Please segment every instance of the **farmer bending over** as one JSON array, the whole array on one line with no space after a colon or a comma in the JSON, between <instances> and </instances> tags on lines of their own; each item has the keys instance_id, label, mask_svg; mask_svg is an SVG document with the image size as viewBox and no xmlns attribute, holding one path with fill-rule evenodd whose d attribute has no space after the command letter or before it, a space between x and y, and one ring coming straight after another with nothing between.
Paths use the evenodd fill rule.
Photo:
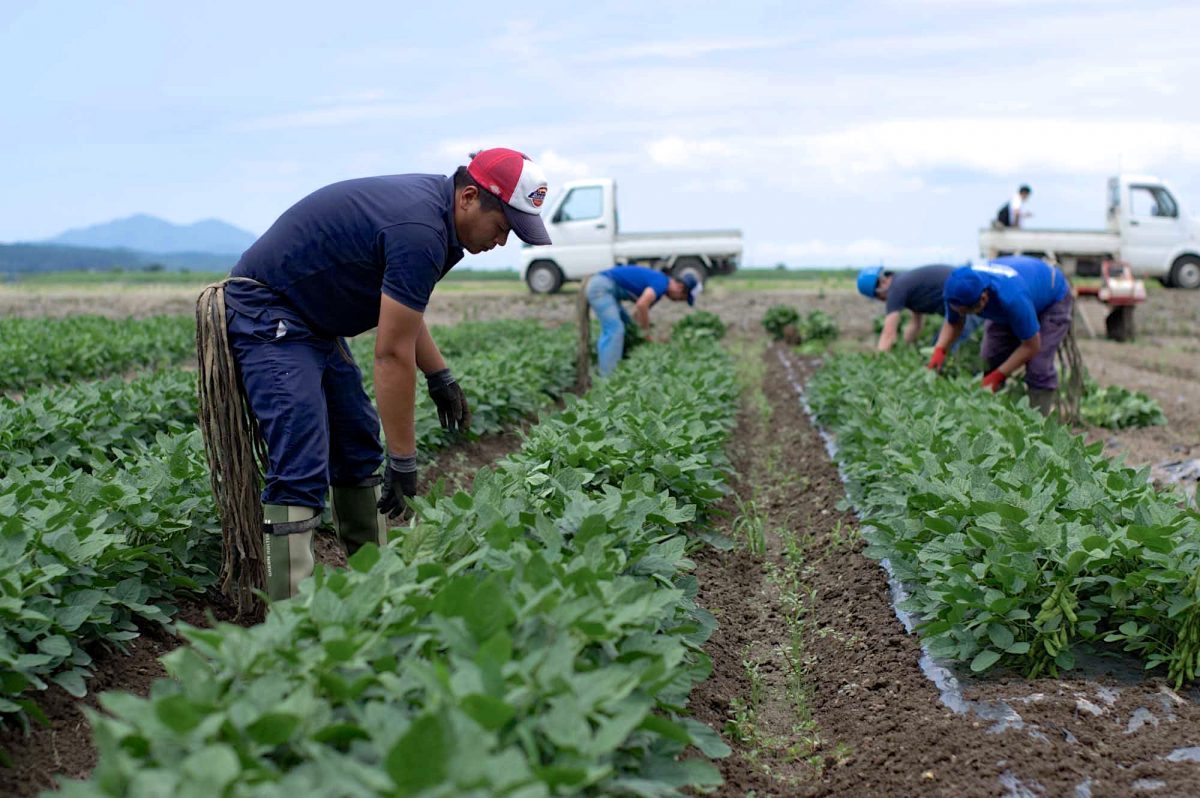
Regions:
<instances>
[{"instance_id":1,"label":"farmer bending over","mask_svg":"<svg viewBox=\"0 0 1200 798\"><path fill-rule=\"evenodd\" d=\"M946 265L929 265L900 272L885 271L881 266L864 268L859 274L857 284L859 292L868 298L884 301L886 305L884 324L878 340L877 349L881 352L890 351L897 339L903 309L908 309L913 315L912 322L904 332L905 343L913 344L918 341L926 315L943 313L943 285L954 268ZM958 348L983 321L977 316L968 316L961 336L951 349Z\"/></svg>"},{"instance_id":2,"label":"farmer bending over","mask_svg":"<svg viewBox=\"0 0 1200 798\"><path fill-rule=\"evenodd\" d=\"M587 300L600 321L601 331L597 344L598 372L601 377L606 377L614 371L622 356L624 347L625 326L629 316L621 305L622 301L634 301L633 318L643 331L650 332L649 314L651 309L664 295L675 301L687 301L690 306L694 305L695 295L702 290L697 278L691 274L686 274L680 279L672 278L654 269L638 266L616 266L592 276L587 283Z\"/></svg>"},{"instance_id":3,"label":"farmer bending over","mask_svg":"<svg viewBox=\"0 0 1200 798\"><path fill-rule=\"evenodd\" d=\"M327 489L332 486L333 515L340 539L351 555L366 542L385 545L389 516L402 515L417 486L414 398L418 368L423 374L445 430L467 429L471 420L467 401L424 323L423 314L435 286L467 252L475 254L506 244L510 230L532 246L551 243L540 215L547 185L542 170L518 151L498 148L479 152L453 175L411 174L362 178L328 185L300 200L245 252L224 285L228 341L249 403L266 444L268 467L262 494L262 539L269 597L277 600L294 595L300 582L314 571L313 532L319 521ZM364 390L362 374L344 340L377 327L374 376L378 414ZM386 438L386 467L379 477L385 451L380 441L380 421Z\"/></svg>"},{"instance_id":4,"label":"farmer bending over","mask_svg":"<svg viewBox=\"0 0 1200 798\"><path fill-rule=\"evenodd\" d=\"M981 386L996 392L1012 373L1024 365L1030 404L1044 415L1050 415L1058 385L1055 358L1058 347L1069 331L1072 320L1072 296L1062 271L1037 258L1025 256L1005 256L982 264L955 269L945 283L946 320L928 365L930 369L941 369L948 348L961 335L967 315L978 315L990 321L985 330L981 353L989 369Z\"/></svg>"}]
</instances>

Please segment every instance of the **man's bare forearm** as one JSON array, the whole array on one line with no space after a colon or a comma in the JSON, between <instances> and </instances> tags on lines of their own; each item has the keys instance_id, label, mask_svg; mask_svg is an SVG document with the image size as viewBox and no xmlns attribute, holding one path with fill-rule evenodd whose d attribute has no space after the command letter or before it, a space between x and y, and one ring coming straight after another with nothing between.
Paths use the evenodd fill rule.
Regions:
<instances>
[{"instance_id":1,"label":"man's bare forearm","mask_svg":"<svg viewBox=\"0 0 1200 798\"><path fill-rule=\"evenodd\" d=\"M415 358L406 357L401 353L390 351L376 352L375 361L375 387L378 407L389 453L402 455L413 454L416 450L414 423L414 413L416 374Z\"/></svg>"},{"instance_id":2,"label":"man's bare forearm","mask_svg":"<svg viewBox=\"0 0 1200 798\"><path fill-rule=\"evenodd\" d=\"M447 368L445 361L430 333L423 320L415 345L415 357L417 367L425 374L430 374Z\"/></svg>"},{"instance_id":3,"label":"man's bare forearm","mask_svg":"<svg viewBox=\"0 0 1200 798\"><path fill-rule=\"evenodd\" d=\"M914 312L911 323L905 333L905 339L907 343L912 344L917 342L921 334L924 318L923 314L915 313Z\"/></svg>"},{"instance_id":4,"label":"man's bare forearm","mask_svg":"<svg viewBox=\"0 0 1200 798\"><path fill-rule=\"evenodd\" d=\"M1017 348L997 369L1006 376L1010 376L1018 369L1023 366L1040 351L1040 334L1023 342Z\"/></svg>"},{"instance_id":5,"label":"man's bare forearm","mask_svg":"<svg viewBox=\"0 0 1200 798\"><path fill-rule=\"evenodd\" d=\"M935 346L947 350L957 340L961 333L965 324L965 320L961 320L956 323L947 322L943 324Z\"/></svg>"},{"instance_id":6,"label":"man's bare forearm","mask_svg":"<svg viewBox=\"0 0 1200 798\"><path fill-rule=\"evenodd\" d=\"M897 312L887 314L877 344L877 350L880 352L886 352L890 351L896 342L898 329L901 315Z\"/></svg>"}]
</instances>

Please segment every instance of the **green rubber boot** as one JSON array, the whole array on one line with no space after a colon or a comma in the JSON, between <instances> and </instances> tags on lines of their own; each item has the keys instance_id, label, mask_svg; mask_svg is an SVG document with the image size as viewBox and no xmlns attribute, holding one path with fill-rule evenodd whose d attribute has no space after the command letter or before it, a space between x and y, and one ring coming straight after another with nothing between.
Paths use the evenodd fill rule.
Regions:
<instances>
[{"instance_id":1,"label":"green rubber boot","mask_svg":"<svg viewBox=\"0 0 1200 798\"><path fill-rule=\"evenodd\" d=\"M296 595L300 581L312 575L315 562L313 550L313 534L320 521L320 511L306 507L267 504L263 506L264 520L263 544L267 570L267 594L272 601L282 600Z\"/></svg>"},{"instance_id":2,"label":"green rubber boot","mask_svg":"<svg viewBox=\"0 0 1200 798\"><path fill-rule=\"evenodd\" d=\"M1037 389L1029 388L1028 395L1030 405L1044 416L1049 417L1053 409L1056 393L1056 389Z\"/></svg>"},{"instance_id":3,"label":"green rubber boot","mask_svg":"<svg viewBox=\"0 0 1200 798\"><path fill-rule=\"evenodd\" d=\"M362 545L369 542L381 547L386 546L388 539L388 521L377 509L380 493L381 477L375 476L355 486L333 486L332 494L333 522L348 557L353 555Z\"/></svg>"}]
</instances>

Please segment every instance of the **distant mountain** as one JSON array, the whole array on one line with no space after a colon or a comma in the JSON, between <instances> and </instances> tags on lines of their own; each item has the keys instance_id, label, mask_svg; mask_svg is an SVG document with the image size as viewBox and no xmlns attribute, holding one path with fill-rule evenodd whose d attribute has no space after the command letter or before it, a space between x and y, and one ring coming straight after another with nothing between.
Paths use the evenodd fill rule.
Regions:
<instances>
[{"instance_id":1,"label":"distant mountain","mask_svg":"<svg viewBox=\"0 0 1200 798\"><path fill-rule=\"evenodd\" d=\"M140 214L88 227L69 230L44 242L51 244L110 249L119 248L151 253L206 253L228 255L239 255L257 239L254 234L217 219L204 220L187 225L178 225L148 214Z\"/></svg>"}]
</instances>

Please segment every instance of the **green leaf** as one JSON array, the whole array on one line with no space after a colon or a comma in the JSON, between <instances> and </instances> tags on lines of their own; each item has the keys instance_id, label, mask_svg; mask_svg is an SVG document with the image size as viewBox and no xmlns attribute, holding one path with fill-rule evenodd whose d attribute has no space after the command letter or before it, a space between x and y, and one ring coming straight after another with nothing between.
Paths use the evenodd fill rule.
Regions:
<instances>
[{"instance_id":1,"label":"green leaf","mask_svg":"<svg viewBox=\"0 0 1200 798\"><path fill-rule=\"evenodd\" d=\"M50 678L51 680L62 688L71 695L77 698L82 698L87 694L87 690L82 673L78 670L60 671Z\"/></svg>"},{"instance_id":2,"label":"green leaf","mask_svg":"<svg viewBox=\"0 0 1200 798\"><path fill-rule=\"evenodd\" d=\"M993 645L997 648L1003 651L1007 651L1013 644L1014 640L1014 636L1010 629L1000 624L993 623L988 626L988 636Z\"/></svg>"},{"instance_id":3,"label":"green leaf","mask_svg":"<svg viewBox=\"0 0 1200 798\"><path fill-rule=\"evenodd\" d=\"M453 741L448 722L439 714L425 714L416 719L387 754L384 765L396 788L396 794L402 796L414 795L423 790L442 783L447 777Z\"/></svg>"},{"instance_id":4,"label":"green leaf","mask_svg":"<svg viewBox=\"0 0 1200 798\"><path fill-rule=\"evenodd\" d=\"M982 672L993 666L1001 657L1000 653L992 649L985 649L977 654L970 663L970 669L974 672Z\"/></svg>"},{"instance_id":5,"label":"green leaf","mask_svg":"<svg viewBox=\"0 0 1200 798\"><path fill-rule=\"evenodd\" d=\"M38 642L38 648L41 652L50 656L65 659L71 655L72 649L70 642L64 637L59 635L44 638Z\"/></svg>"},{"instance_id":6,"label":"green leaf","mask_svg":"<svg viewBox=\"0 0 1200 798\"><path fill-rule=\"evenodd\" d=\"M155 714L164 725L178 733L186 733L195 728L203 718L203 713L184 696L179 694L162 697L154 703Z\"/></svg>"},{"instance_id":7,"label":"green leaf","mask_svg":"<svg viewBox=\"0 0 1200 798\"><path fill-rule=\"evenodd\" d=\"M285 713L269 713L264 715L247 727L247 733L254 741L264 745L276 746L289 740L299 726L301 721L297 716Z\"/></svg>"},{"instance_id":8,"label":"green leaf","mask_svg":"<svg viewBox=\"0 0 1200 798\"><path fill-rule=\"evenodd\" d=\"M472 694L463 698L461 703L465 712L483 727L490 730L498 730L510 722L515 715L515 710L505 702L492 696L481 694Z\"/></svg>"},{"instance_id":9,"label":"green leaf","mask_svg":"<svg viewBox=\"0 0 1200 798\"><path fill-rule=\"evenodd\" d=\"M362 573L369 572L382 559L382 554L377 546L371 542L360 547L347 561L349 567L353 570Z\"/></svg>"},{"instance_id":10,"label":"green leaf","mask_svg":"<svg viewBox=\"0 0 1200 798\"><path fill-rule=\"evenodd\" d=\"M241 772L241 764L233 748L224 744L213 744L199 749L186 757L179 766L185 777L197 785L204 785L219 791L236 779Z\"/></svg>"}]
</instances>

